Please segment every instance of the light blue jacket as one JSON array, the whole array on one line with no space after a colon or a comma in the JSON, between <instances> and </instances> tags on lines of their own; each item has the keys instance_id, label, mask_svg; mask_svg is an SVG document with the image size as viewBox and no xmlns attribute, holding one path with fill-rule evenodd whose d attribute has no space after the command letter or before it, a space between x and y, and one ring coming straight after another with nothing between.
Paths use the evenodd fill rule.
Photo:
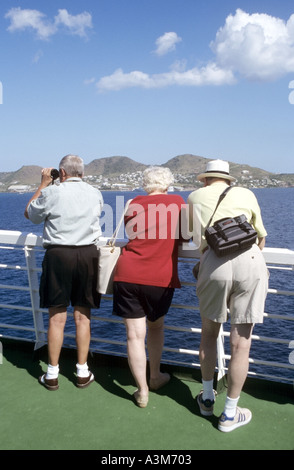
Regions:
<instances>
[{"instance_id":1,"label":"light blue jacket","mask_svg":"<svg viewBox=\"0 0 294 470\"><path fill-rule=\"evenodd\" d=\"M99 218L101 214L103 205L103 198L101 192L87 183L83 182L81 178L76 177L72 177L57 185L51 185L44 189L39 197L31 202L28 208L28 214L29 218L33 223L38 224L44 222L43 239L44 248L50 245L62 245L77 246L94 244L97 239L101 236L101 230Z\"/></svg>"}]
</instances>

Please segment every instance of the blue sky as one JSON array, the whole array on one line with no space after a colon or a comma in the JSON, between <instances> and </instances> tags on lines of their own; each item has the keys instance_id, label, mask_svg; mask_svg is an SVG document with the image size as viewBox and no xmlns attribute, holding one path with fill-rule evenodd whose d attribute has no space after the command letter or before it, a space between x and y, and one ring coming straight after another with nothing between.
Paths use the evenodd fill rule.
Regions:
<instances>
[{"instance_id":1,"label":"blue sky","mask_svg":"<svg viewBox=\"0 0 294 470\"><path fill-rule=\"evenodd\" d=\"M0 171L15 171L23 165L57 166L62 156L72 152L82 156L86 164L97 158L122 155L147 164L163 164L177 155L188 153L211 159L217 158L258 167L277 173L294 173L294 0L87 0L0 0L1 77L2 93L0 108L1 130L1 158Z\"/></svg>"}]
</instances>

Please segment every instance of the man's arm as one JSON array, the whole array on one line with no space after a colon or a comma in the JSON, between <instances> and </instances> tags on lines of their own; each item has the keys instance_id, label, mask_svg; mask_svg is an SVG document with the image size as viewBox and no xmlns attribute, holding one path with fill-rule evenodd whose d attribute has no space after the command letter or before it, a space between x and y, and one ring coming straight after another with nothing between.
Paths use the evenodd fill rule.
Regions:
<instances>
[{"instance_id":1,"label":"man's arm","mask_svg":"<svg viewBox=\"0 0 294 470\"><path fill-rule=\"evenodd\" d=\"M260 237L262 238L258 238L258 245L261 251L264 247L265 245L265 237Z\"/></svg>"},{"instance_id":2,"label":"man's arm","mask_svg":"<svg viewBox=\"0 0 294 470\"><path fill-rule=\"evenodd\" d=\"M41 182L38 188L34 194L29 201L27 205L25 210L24 215L27 219L29 219L28 214L28 208L31 202L36 199L40 196L42 190L51 184L52 182L51 172L52 168L44 168L43 170L42 168L41 178Z\"/></svg>"}]
</instances>

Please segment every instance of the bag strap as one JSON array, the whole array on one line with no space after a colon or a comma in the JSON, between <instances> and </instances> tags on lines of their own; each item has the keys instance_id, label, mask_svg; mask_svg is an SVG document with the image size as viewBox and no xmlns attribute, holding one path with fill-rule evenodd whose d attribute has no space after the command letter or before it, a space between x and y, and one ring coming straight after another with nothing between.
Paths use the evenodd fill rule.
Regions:
<instances>
[{"instance_id":1,"label":"bag strap","mask_svg":"<svg viewBox=\"0 0 294 470\"><path fill-rule=\"evenodd\" d=\"M109 240L107 244L107 245L114 246L115 244L118 233L121 226L130 203L133 200L131 199L129 200L128 200L126 204L123 212L119 221L113 234Z\"/></svg>"},{"instance_id":2,"label":"bag strap","mask_svg":"<svg viewBox=\"0 0 294 470\"><path fill-rule=\"evenodd\" d=\"M224 198L227 194L230 189L232 189L232 187L230 186L223 191L219 197L217 204L213 213L206 227L207 228L209 227L215 213L219 205Z\"/></svg>"}]
</instances>

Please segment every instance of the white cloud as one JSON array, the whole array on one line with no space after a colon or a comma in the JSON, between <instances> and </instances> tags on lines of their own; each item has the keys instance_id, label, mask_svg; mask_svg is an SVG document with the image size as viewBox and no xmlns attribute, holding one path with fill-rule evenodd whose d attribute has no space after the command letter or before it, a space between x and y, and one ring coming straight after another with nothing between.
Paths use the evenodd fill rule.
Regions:
<instances>
[{"instance_id":1,"label":"white cloud","mask_svg":"<svg viewBox=\"0 0 294 470\"><path fill-rule=\"evenodd\" d=\"M156 44L157 48L156 47L155 53L160 56L164 55L174 50L177 43L182 41L182 39L174 32L169 32L165 33L156 40Z\"/></svg>"},{"instance_id":2,"label":"white cloud","mask_svg":"<svg viewBox=\"0 0 294 470\"><path fill-rule=\"evenodd\" d=\"M10 24L7 30L11 32L28 30L30 29L35 31L39 39L45 40L55 34L59 31L60 26L64 26L71 34L82 36L86 36L86 28L92 28L92 16L87 12L76 15L71 15L64 9L59 10L53 21L48 20L45 14L37 10L25 9L18 8L12 8L6 13L5 18L10 20Z\"/></svg>"},{"instance_id":3,"label":"white cloud","mask_svg":"<svg viewBox=\"0 0 294 470\"><path fill-rule=\"evenodd\" d=\"M23 9L17 7L9 10L5 17L5 18L10 19L11 23L9 27L8 26L8 31L13 32L18 31L22 31L26 29L34 29L40 39L46 39L52 35L56 33L56 26L53 24L45 20L45 15L37 10Z\"/></svg>"},{"instance_id":4,"label":"white cloud","mask_svg":"<svg viewBox=\"0 0 294 470\"><path fill-rule=\"evenodd\" d=\"M233 71L248 79L271 80L281 77L289 73L294 71L294 14L290 16L289 20L286 22L282 19L263 14L256 13L251 15L238 8L234 16L230 14L227 18L224 26L218 30L215 40L211 45L212 49L215 53L217 62L219 66Z\"/></svg>"},{"instance_id":5,"label":"white cloud","mask_svg":"<svg viewBox=\"0 0 294 470\"><path fill-rule=\"evenodd\" d=\"M39 50L38 50L34 56L32 60L33 63L38 63L40 59L43 55L43 51Z\"/></svg>"},{"instance_id":6,"label":"white cloud","mask_svg":"<svg viewBox=\"0 0 294 470\"><path fill-rule=\"evenodd\" d=\"M90 85L96 82L96 79L93 77L89 79L85 79L84 82L85 85Z\"/></svg>"},{"instance_id":7,"label":"white cloud","mask_svg":"<svg viewBox=\"0 0 294 470\"><path fill-rule=\"evenodd\" d=\"M58 9L58 14L55 18L55 23L57 26L61 24L65 26L70 30L72 34L75 34L81 36L86 36L86 31L85 33L86 28L92 28L92 18L90 13L86 12L79 14L74 16L69 14L66 9Z\"/></svg>"},{"instance_id":8,"label":"white cloud","mask_svg":"<svg viewBox=\"0 0 294 470\"><path fill-rule=\"evenodd\" d=\"M251 15L237 8L235 15L230 15L226 18L225 25L217 31L215 40L211 44L211 48L214 54L214 59L202 68L193 68L186 70L185 61L180 61L175 64L170 72L150 75L141 71L132 71L125 74L120 67L112 75L101 78L96 84L99 91L108 90L119 90L124 88L139 87L147 89L165 87L173 85L186 86L220 85L235 83L238 75L246 79L265 80L274 80L294 71L294 14L292 14L287 22L281 19L265 14L256 13ZM173 32L163 34L156 42L157 48L155 52L160 56L175 48L175 44L182 40Z\"/></svg>"},{"instance_id":9,"label":"white cloud","mask_svg":"<svg viewBox=\"0 0 294 470\"><path fill-rule=\"evenodd\" d=\"M221 70L216 64L212 63L200 69L195 68L185 71L180 71L176 69L166 73L150 75L140 71L133 71L129 73L124 73L122 69L117 69L112 75L101 78L96 84L99 91L110 91L119 90L132 87L139 87L147 89L157 88L161 88L173 85L184 86L219 85L231 84L235 81L231 71Z\"/></svg>"}]
</instances>

